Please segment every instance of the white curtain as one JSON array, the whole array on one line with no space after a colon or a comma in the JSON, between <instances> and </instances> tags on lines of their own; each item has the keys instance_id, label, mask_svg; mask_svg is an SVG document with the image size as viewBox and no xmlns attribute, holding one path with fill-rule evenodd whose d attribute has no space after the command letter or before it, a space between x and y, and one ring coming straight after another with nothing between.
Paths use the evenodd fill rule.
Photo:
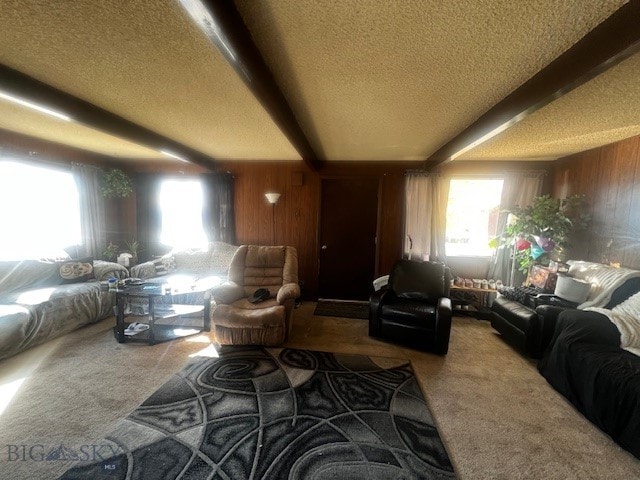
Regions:
<instances>
[{"instance_id":1,"label":"white curtain","mask_svg":"<svg viewBox=\"0 0 640 480\"><path fill-rule=\"evenodd\" d=\"M507 218L510 210L516 206L523 207L531 205L536 196L540 195L542 188L544 175L544 171L531 171L527 172L511 172L504 175L504 180L500 208L500 213L496 232L503 233L507 223ZM505 284L509 282L511 270L511 246L507 245L500 245L495 251L490 263L488 277L502 280Z\"/></svg>"},{"instance_id":2,"label":"white curtain","mask_svg":"<svg viewBox=\"0 0 640 480\"><path fill-rule=\"evenodd\" d=\"M100 170L96 167L88 165L78 164L72 164L72 172L79 192L81 230L82 244L84 248L84 254L96 258L100 258L106 246L105 216L104 199L100 187Z\"/></svg>"},{"instance_id":3,"label":"white curtain","mask_svg":"<svg viewBox=\"0 0 640 480\"><path fill-rule=\"evenodd\" d=\"M446 206L449 185L448 180L437 174L431 174L415 172L407 174L405 190L405 238L403 256L410 259L419 260L445 260L445 250Z\"/></svg>"}]
</instances>

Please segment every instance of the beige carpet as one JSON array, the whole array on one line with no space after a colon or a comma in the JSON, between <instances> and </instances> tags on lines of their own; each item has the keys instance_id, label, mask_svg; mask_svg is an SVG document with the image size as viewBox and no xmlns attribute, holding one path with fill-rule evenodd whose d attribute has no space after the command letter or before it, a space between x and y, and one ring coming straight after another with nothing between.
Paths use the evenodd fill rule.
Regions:
<instances>
[{"instance_id":1,"label":"beige carpet","mask_svg":"<svg viewBox=\"0 0 640 480\"><path fill-rule=\"evenodd\" d=\"M534 364L512 350L492 330L487 322L466 318L454 318L450 352L445 358L418 352L370 339L367 335L367 321L313 316L314 303L306 303L294 312L295 324L289 347L407 358L411 360L459 478L464 479L614 479L640 478L640 462L620 448L579 414L538 375ZM114 423L132 410L193 355L212 352L209 339L203 336L152 346L116 343L111 332L114 320L109 319L0 362L0 410L5 406L0 416L0 479L53 479L68 467L68 463L60 461L37 461L29 458L29 449L35 445L34 456L61 444L74 449L97 442Z\"/></svg>"}]
</instances>

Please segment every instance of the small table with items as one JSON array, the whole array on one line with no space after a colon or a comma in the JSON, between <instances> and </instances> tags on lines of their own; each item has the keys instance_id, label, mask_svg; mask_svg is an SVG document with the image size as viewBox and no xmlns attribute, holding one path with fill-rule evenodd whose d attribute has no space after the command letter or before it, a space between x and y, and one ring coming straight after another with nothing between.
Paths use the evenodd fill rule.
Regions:
<instances>
[{"instance_id":1,"label":"small table with items","mask_svg":"<svg viewBox=\"0 0 640 480\"><path fill-rule=\"evenodd\" d=\"M497 293L496 289L468 287L453 285L450 288L450 296L455 314L470 314L480 318L488 318L488 314L491 304L492 294L494 297Z\"/></svg>"},{"instance_id":2,"label":"small table with items","mask_svg":"<svg viewBox=\"0 0 640 480\"><path fill-rule=\"evenodd\" d=\"M116 296L116 325L114 329L114 334L118 342L132 341L145 342L151 345L156 343L210 331L211 290L215 287L214 282L209 281L204 283L176 284L160 284L152 283L119 287L115 290ZM185 325L181 323L182 317L191 317L196 315L203 318L201 325ZM198 304L187 304L188 296L194 294L203 294L204 300ZM125 317L136 317L136 322L125 322ZM131 305L137 303L137 308L132 309Z\"/></svg>"}]
</instances>

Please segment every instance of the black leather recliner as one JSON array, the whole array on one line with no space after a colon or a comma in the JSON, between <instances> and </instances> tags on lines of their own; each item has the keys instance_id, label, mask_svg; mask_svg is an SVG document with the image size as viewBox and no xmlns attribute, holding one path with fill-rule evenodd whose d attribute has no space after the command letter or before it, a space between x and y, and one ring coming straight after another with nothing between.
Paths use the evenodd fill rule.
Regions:
<instances>
[{"instance_id":1,"label":"black leather recliner","mask_svg":"<svg viewBox=\"0 0 640 480\"><path fill-rule=\"evenodd\" d=\"M390 274L388 285L370 296L369 329L370 336L393 341L422 350L440 354L447 354L451 327L452 309L449 294L449 270L444 264L433 262L422 262L407 260L399 260L394 266Z\"/></svg>"}]
</instances>

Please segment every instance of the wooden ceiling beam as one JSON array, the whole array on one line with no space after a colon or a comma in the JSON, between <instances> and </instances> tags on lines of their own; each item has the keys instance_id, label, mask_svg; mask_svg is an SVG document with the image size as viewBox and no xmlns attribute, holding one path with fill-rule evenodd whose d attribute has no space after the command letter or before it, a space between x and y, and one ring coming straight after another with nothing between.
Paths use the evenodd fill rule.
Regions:
<instances>
[{"instance_id":1,"label":"wooden ceiling beam","mask_svg":"<svg viewBox=\"0 0 640 480\"><path fill-rule=\"evenodd\" d=\"M463 131L440 148L426 160L425 168L433 169L447 163L492 138L548 104L587 82L640 50L640 0L631 0L590 32L559 57L489 110Z\"/></svg>"},{"instance_id":2,"label":"wooden ceiling beam","mask_svg":"<svg viewBox=\"0 0 640 480\"><path fill-rule=\"evenodd\" d=\"M322 167L322 163L299 124L286 98L277 84L261 53L255 44L250 33L232 0L179 0L182 6L215 47L220 51L298 152L306 164L315 171Z\"/></svg>"},{"instance_id":3,"label":"wooden ceiling beam","mask_svg":"<svg viewBox=\"0 0 640 480\"><path fill-rule=\"evenodd\" d=\"M72 121L97 130L152 149L158 151L160 159L162 150L174 153L192 163L211 169L215 168L216 159L209 156L121 117L97 106L33 78L25 74L4 65L0 64L0 92L59 112L71 117Z\"/></svg>"}]
</instances>

